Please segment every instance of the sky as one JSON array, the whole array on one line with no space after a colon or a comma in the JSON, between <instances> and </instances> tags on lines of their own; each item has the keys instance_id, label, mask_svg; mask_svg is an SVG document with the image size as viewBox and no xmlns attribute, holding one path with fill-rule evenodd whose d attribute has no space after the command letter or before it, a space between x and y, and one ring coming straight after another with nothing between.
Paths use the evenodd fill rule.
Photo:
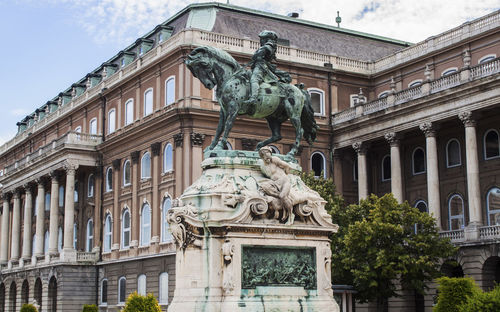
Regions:
<instances>
[{"instance_id":1,"label":"sky","mask_svg":"<svg viewBox=\"0 0 500 312\"><path fill-rule=\"evenodd\" d=\"M16 123L94 69L141 36L191 3L208 1L157 0L0 0L0 95L2 100L0 104L0 145L13 138L17 130ZM416 43L469 21L500 9L500 0L380 0L376 1L360 0L229 0L231 4L284 15L297 11L302 19L334 25L338 10L342 19L341 27Z\"/></svg>"}]
</instances>

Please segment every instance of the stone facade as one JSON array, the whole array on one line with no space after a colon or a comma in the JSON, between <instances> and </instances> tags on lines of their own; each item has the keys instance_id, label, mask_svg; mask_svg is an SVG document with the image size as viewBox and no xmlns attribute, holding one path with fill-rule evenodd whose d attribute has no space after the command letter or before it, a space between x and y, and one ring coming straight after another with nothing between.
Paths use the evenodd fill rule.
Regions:
<instances>
[{"instance_id":1,"label":"stone facade","mask_svg":"<svg viewBox=\"0 0 500 312\"><path fill-rule=\"evenodd\" d=\"M123 297L138 289L154 293L167 304L175 287L175 247L165 217L174 200L202 174L203 151L214 135L220 109L212 90L205 89L184 65L183 59L195 46L210 45L225 49L241 63L247 63L258 45L256 38L234 33L240 23L251 19L248 30L257 35L262 28L275 29L282 40L277 55L279 68L290 72L294 83L304 83L312 97L319 129L317 142L312 146L304 145L296 159L302 168L334 179L338 191L352 204L371 193L380 195L392 191L397 198L434 214L438 219L442 234L461 247L456 259L459 267L443 268L449 275L470 274L484 287L490 287L500 271L497 239L500 233L496 220L496 191L500 169L498 114L500 62L498 58L500 15L496 12L411 46L404 42L289 18L214 3L191 5L147 34L134 45L90 73L19 122L19 133L0 148L0 179L2 195L0 230L0 312L42 296L42 311L70 311L63 307L44 306L55 292L60 303L75 301L75 312L84 303L97 303L102 311L116 311L119 304L120 279L125 276ZM240 117L236 122L228 141L232 150L247 150L270 134L265 121ZM410 290L402 290L407 296L391 303L391 309L399 311L401 306L430 310L434 293L430 292L423 300L416 300ZM343 46L350 52L357 43L356 54L332 53L342 47L306 41L339 35L350 43ZM293 143L294 133L290 123L284 123L282 131L283 139L272 147L282 154L287 153ZM99 285L93 292L70 285L73 279L89 279L87 285ZM306 31L309 36L296 38L297 28ZM70 272L77 267L76 275L56 274L52 272ZM105 302L103 298L103 281L107 281Z\"/></svg>"}]
</instances>

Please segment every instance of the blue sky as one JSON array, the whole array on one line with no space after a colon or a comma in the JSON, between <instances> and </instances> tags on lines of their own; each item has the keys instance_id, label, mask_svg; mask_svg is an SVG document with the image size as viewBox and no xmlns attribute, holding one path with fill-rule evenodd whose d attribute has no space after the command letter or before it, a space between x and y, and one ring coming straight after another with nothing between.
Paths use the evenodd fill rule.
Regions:
<instances>
[{"instance_id":1,"label":"blue sky","mask_svg":"<svg viewBox=\"0 0 500 312\"><path fill-rule=\"evenodd\" d=\"M2 97L0 120L0 145L12 138L17 131L16 122L42 105L148 31L190 3L207 1L152 0L0 0L0 31L2 42L0 50L1 67L0 74L0 93ZM413 42L417 42L473 19L500 9L500 0L471 1L467 0L421 0L417 1L395 0L368 1L364 0L231 0L231 4L282 14L286 14L292 11L299 12L303 19L334 25L336 10L340 11L343 27Z\"/></svg>"}]
</instances>

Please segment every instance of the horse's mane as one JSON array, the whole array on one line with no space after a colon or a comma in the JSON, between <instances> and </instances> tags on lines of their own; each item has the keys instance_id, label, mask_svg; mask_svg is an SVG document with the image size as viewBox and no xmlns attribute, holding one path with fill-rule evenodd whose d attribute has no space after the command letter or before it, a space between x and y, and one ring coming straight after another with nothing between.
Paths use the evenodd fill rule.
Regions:
<instances>
[{"instance_id":1,"label":"horse's mane","mask_svg":"<svg viewBox=\"0 0 500 312\"><path fill-rule=\"evenodd\" d=\"M227 64L232 67L234 71L236 71L241 68L241 66L230 54L223 50L218 48L207 46L206 48L209 53L216 59L221 62Z\"/></svg>"}]
</instances>

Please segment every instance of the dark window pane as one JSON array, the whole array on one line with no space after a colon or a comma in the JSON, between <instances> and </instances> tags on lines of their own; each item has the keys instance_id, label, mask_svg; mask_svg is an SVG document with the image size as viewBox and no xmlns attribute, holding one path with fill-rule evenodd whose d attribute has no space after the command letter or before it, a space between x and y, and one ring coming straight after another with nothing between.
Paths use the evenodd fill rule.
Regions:
<instances>
[{"instance_id":1,"label":"dark window pane","mask_svg":"<svg viewBox=\"0 0 500 312\"><path fill-rule=\"evenodd\" d=\"M486 136L485 140L486 150L486 158L488 158L500 156L499 145L499 141L498 134L494 131L489 131Z\"/></svg>"},{"instance_id":2,"label":"dark window pane","mask_svg":"<svg viewBox=\"0 0 500 312\"><path fill-rule=\"evenodd\" d=\"M413 159L413 163L414 173L421 173L425 172L425 156L424 152L421 148L414 150Z\"/></svg>"},{"instance_id":3,"label":"dark window pane","mask_svg":"<svg viewBox=\"0 0 500 312\"><path fill-rule=\"evenodd\" d=\"M385 180L390 180L391 178L391 161L390 156L386 156L388 157L384 157L383 162L383 175L382 179Z\"/></svg>"},{"instance_id":4,"label":"dark window pane","mask_svg":"<svg viewBox=\"0 0 500 312\"><path fill-rule=\"evenodd\" d=\"M448 154L448 166L455 166L460 165L461 161L460 156L460 147L458 141L454 140L453 140L449 142L448 147L447 156Z\"/></svg>"},{"instance_id":5,"label":"dark window pane","mask_svg":"<svg viewBox=\"0 0 500 312\"><path fill-rule=\"evenodd\" d=\"M101 302L103 303L107 303L108 283L106 279L104 282L103 280L102 287L102 295Z\"/></svg>"},{"instance_id":6,"label":"dark window pane","mask_svg":"<svg viewBox=\"0 0 500 312\"><path fill-rule=\"evenodd\" d=\"M324 166L322 154L317 153L312 156L312 167L315 176L321 176L324 170L323 166Z\"/></svg>"},{"instance_id":7,"label":"dark window pane","mask_svg":"<svg viewBox=\"0 0 500 312\"><path fill-rule=\"evenodd\" d=\"M126 282L125 278L121 278L119 282L119 302L125 302L126 292Z\"/></svg>"},{"instance_id":8,"label":"dark window pane","mask_svg":"<svg viewBox=\"0 0 500 312\"><path fill-rule=\"evenodd\" d=\"M314 112L319 114L320 112L321 114L321 95L318 93L313 92L309 95L311 95L311 102Z\"/></svg>"}]
</instances>

